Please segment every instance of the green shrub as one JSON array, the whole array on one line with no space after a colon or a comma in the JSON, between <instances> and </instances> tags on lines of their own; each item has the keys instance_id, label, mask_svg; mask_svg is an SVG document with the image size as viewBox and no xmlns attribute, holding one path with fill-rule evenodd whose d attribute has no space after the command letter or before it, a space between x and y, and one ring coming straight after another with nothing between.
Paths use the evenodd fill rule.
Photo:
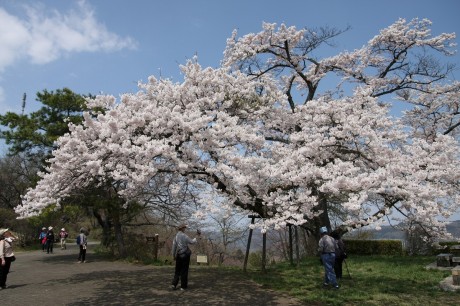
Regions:
<instances>
[{"instance_id":1,"label":"green shrub","mask_svg":"<svg viewBox=\"0 0 460 306\"><path fill-rule=\"evenodd\" d=\"M344 241L346 247L347 253L351 254L362 255L403 255L403 245L401 240L344 240Z\"/></svg>"},{"instance_id":2,"label":"green shrub","mask_svg":"<svg viewBox=\"0 0 460 306\"><path fill-rule=\"evenodd\" d=\"M253 252L249 254L248 261L249 265L255 268L260 268L262 265L262 253L260 252Z\"/></svg>"}]
</instances>

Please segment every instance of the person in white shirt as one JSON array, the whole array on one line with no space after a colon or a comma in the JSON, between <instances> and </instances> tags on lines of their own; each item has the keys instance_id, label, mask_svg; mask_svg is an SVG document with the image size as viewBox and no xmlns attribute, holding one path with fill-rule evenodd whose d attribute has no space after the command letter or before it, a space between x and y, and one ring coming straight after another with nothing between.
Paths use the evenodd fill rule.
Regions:
<instances>
[{"instance_id":1,"label":"person in white shirt","mask_svg":"<svg viewBox=\"0 0 460 306\"><path fill-rule=\"evenodd\" d=\"M66 248L66 240L68 236L68 234L66 230L64 229L66 228L62 228L59 234L61 246L61 250L67 249Z\"/></svg>"},{"instance_id":2,"label":"person in white shirt","mask_svg":"<svg viewBox=\"0 0 460 306\"><path fill-rule=\"evenodd\" d=\"M11 264L15 259L12 242L18 239L10 232L8 228L5 229L0 229L0 290L8 288L6 284L8 274L10 270Z\"/></svg>"}]
</instances>

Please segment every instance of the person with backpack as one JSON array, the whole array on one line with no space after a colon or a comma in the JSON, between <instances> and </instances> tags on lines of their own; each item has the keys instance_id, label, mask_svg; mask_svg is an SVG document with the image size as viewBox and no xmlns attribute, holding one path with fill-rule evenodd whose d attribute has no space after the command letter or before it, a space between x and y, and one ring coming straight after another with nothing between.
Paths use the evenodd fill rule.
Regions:
<instances>
[{"instance_id":1,"label":"person with backpack","mask_svg":"<svg viewBox=\"0 0 460 306\"><path fill-rule=\"evenodd\" d=\"M64 229L66 228L62 228L59 234L61 246L61 250L67 249L66 248L66 240L68 236L68 234L66 230Z\"/></svg>"},{"instance_id":2,"label":"person with backpack","mask_svg":"<svg viewBox=\"0 0 460 306\"><path fill-rule=\"evenodd\" d=\"M45 252L46 246L46 227L43 227L41 230L40 234L39 235L39 240L42 247L42 251Z\"/></svg>"},{"instance_id":3,"label":"person with backpack","mask_svg":"<svg viewBox=\"0 0 460 306\"><path fill-rule=\"evenodd\" d=\"M48 229L46 236L46 246L47 254L53 253L53 249L55 238L55 237L52 225Z\"/></svg>"},{"instance_id":4,"label":"person with backpack","mask_svg":"<svg viewBox=\"0 0 460 306\"><path fill-rule=\"evenodd\" d=\"M336 275L334 271L335 258L336 246L335 239L328 235L328 231L327 227L321 227L320 230L321 239L319 241L318 246L318 250L320 254L322 263L324 267L325 273L324 281L323 286L328 287L326 286L332 285L332 288L339 289L339 286L337 282Z\"/></svg>"},{"instance_id":5,"label":"person with backpack","mask_svg":"<svg viewBox=\"0 0 460 306\"><path fill-rule=\"evenodd\" d=\"M337 279L341 279L343 274L343 268L342 270L343 262L347 257L345 246L344 242L343 241L340 236L340 233L336 230L331 233L331 236L335 239L336 245L336 252L335 260L334 269L336 276Z\"/></svg>"},{"instance_id":6,"label":"person with backpack","mask_svg":"<svg viewBox=\"0 0 460 306\"><path fill-rule=\"evenodd\" d=\"M87 232L85 228L81 228L80 230L80 234L78 235L76 239L77 245L79 245L79 250L78 263L86 263L86 259L87 243L87 235L86 237Z\"/></svg>"},{"instance_id":7,"label":"person with backpack","mask_svg":"<svg viewBox=\"0 0 460 306\"><path fill-rule=\"evenodd\" d=\"M188 275L191 253L191 251L188 245L190 244L194 244L197 242L197 238L191 238L185 234L186 224L182 224L178 226L178 232L174 238L172 251L173 257L176 262L175 267L175 271L171 286L171 289L175 290L180 280L181 285L179 290L186 290L188 285ZM201 232L197 229L197 235L200 236Z\"/></svg>"}]
</instances>

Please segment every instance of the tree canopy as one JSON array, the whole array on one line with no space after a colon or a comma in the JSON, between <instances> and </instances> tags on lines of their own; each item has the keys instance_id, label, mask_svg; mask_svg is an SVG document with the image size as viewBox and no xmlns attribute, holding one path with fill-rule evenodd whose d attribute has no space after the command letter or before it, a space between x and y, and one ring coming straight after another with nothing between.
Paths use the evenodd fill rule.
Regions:
<instances>
[{"instance_id":1,"label":"tree canopy","mask_svg":"<svg viewBox=\"0 0 460 306\"><path fill-rule=\"evenodd\" d=\"M0 124L5 126L9 129L2 131L2 136L9 147L10 154L15 155L20 153L24 153L28 156L41 155L47 156L55 148L54 143L59 137L69 132L68 123L80 124L82 121L82 113L85 109L85 96L79 95L66 88L54 91L44 90L36 94L36 100L43 105L40 109L29 114L19 114L12 112L8 112L4 115L0 115Z\"/></svg>"},{"instance_id":2,"label":"tree canopy","mask_svg":"<svg viewBox=\"0 0 460 306\"><path fill-rule=\"evenodd\" d=\"M133 199L145 201L144 189L154 180L185 180L192 186L204 186L217 192L220 200L213 205L234 205L261 215L258 225L264 231L271 227L280 228L289 223L303 226L313 232L320 226L329 226L332 214L343 216L337 226L345 231L378 222L396 210L404 217L421 225L427 235L441 235L445 229L438 217L446 218L459 211L459 148L458 139L460 84L447 78L454 67L437 59L452 54L455 34L430 35L430 21L416 19L408 22L402 18L379 33L360 49L325 58L317 58L318 49L342 32L334 29L299 29L284 25L264 24L261 32L238 37L236 30L228 40L221 68L202 68L196 57L180 67L185 79L178 83L150 76L148 83L139 83L140 92L122 95L119 102L112 96L101 95L88 102L83 124L69 124L70 133L59 138L48 168L36 188L29 191L16 211L24 217L36 214L52 203L57 203L81 191L85 186L110 184L127 207ZM405 103L411 106L399 119L391 114L392 104ZM338 83L323 89L332 78Z\"/></svg>"}]
</instances>

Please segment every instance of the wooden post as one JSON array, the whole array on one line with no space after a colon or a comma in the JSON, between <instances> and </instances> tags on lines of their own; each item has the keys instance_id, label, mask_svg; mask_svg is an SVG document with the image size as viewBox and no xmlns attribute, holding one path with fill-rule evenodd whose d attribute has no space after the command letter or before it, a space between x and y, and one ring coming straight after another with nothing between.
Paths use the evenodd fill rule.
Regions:
<instances>
[{"instance_id":1,"label":"wooden post","mask_svg":"<svg viewBox=\"0 0 460 306\"><path fill-rule=\"evenodd\" d=\"M153 255L155 261L157 261L158 257L159 245L159 234L155 234L154 242Z\"/></svg>"},{"instance_id":2,"label":"wooden post","mask_svg":"<svg viewBox=\"0 0 460 306\"><path fill-rule=\"evenodd\" d=\"M148 244L152 245L152 249L153 257L155 261L158 259L159 241L159 235L157 234L154 235L156 236L148 236L146 237L147 243Z\"/></svg>"},{"instance_id":3,"label":"wooden post","mask_svg":"<svg viewBox=\"0 0 460 306\"><path fill-rule=\"evenodd\" d=\"M292 224L288 224L289 242L289 260L291 265L293 265L293 247L292 230Z\"/></svg>"},{"instance_id":4,"label":"wooden post","mask_svg":"<svg viewBox=\"0 0 460 306\"><path fill-rule=\"evenodd\" d=\"M296 259L297 267L301 266L300 265L300 256L299 245L299 241L298 228L296 225L294 229L295 231L295 235L296 251Z\"/></svg>"},{"instance_id":5,"label":"wooden post","mask_svg":"<svg viewBox=\"0 0 460 306\"><path fill-rule=\"evenodd\" d=\"M266 271L266 233L263 233L263 242L262 259L262 272L265 273Z\"/></svg>"},{"instance_id":6,"label":"wooden post","mask_svg":"<svg viewBox=\"0 0 460 306\"><path fill-rule=\"evenodd\" d=\"M250 227L249 234L246 251L244 263L243 271L246 272L247 265L249 254L251 242L253 229L251 228ZM249 218L251 218L251 224L254 224L255 217L254 215L250 215Z\"/></svg>"}]
</instances>

